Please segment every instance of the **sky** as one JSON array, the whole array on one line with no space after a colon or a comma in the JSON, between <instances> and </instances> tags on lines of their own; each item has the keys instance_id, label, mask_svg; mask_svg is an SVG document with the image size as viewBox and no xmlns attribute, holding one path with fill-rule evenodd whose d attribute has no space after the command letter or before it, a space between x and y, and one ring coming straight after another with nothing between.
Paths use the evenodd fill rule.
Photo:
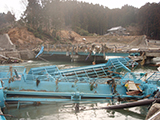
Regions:
<instances>
[{"instance_id":1,"label":"sky","mask_svg":"<svg viewBox=\"0 0 160 120\"><path fill-rule=\"evenodd\" d=\"M111 9L116 8L120 8L125 5L127 5L125 4L131 5L135 7L139 8L144 5L148 2L152 3L154 2L159 3L160 1L160 0L137 0L139 1L135 0L76 0L79 1L84 1L90 3L97 4L101 5L106 6ZM25 9L25 5L27 0L0 0L0 13L7 13L7 11L10 11L15 14L16 18L19 18Z\"/></svg>"},{"instance_id":2,"label":"sky","mask_svg":"<svg viewBox=\"0 0 160 120\"><path fill-rule=\"evenodd\" d=\"M12 15L14 13L16 17L16 18L20 18L21 14L25 11L26 7L25 6L25 2L21 2L23 1L27 1L25 0L0 0L0 13L4 13L2 12L7 13L9 11L11 11Z\"/></svg>"}]
</instances>

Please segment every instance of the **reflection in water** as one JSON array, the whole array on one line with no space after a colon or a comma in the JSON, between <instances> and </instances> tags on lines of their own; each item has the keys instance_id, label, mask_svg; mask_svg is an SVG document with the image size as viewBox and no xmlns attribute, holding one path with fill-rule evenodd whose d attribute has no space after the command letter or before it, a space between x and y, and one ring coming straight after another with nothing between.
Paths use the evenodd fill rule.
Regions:
<instances>
[{"instance_id":1,"label":"reflection in water","mask_svg":"<svg viewBox=\"0 0 160 120\"><path fill-rule=\"evenodd\" d=\"M140 111L136 110L132 111L127 109L118 109L114 111L117 112L118 112L122 114L127 117L128 116L130 116L136 119L144 119L145 118L145 114L139 113L136 112L140 112L143 108L144 110L144 107L142 107L138 109L140 110ZM146 109L147 108L145 108L145 109Z\"/></svg>"},{"instance_id":2,"label":"reflection in water","mask_svg":"<svg viewBox=\"0 0 160 120\"><path fill-rule=\"evenodd\" d=\"M138 120L142 120L146 117L141 114L142 109L146 109L146 107L134 107L136 108L121 110L123 109L118 110L114 110L98 109L94 109L97 108L104 107L108 104L106 103L102 103L96 102L91 104L89 103L73 103L69 104L65 103L55 103L48 105L30 106L24 107L20 107L20 109L12 108L6 110L5 113L8 114L15 116L15 118L10 119L12 118L7 117L7 120L101 120L105 119L110 120L127 120L131 119Z\"/></svg>"},{"instance_id":3,"label":"reflection in water","mask_svg":"<svg viewBox=\"0 0 160 120\"><path fill-rule=\"evenodd\" d=\"M124 109L116 110L96 109L95 108L105 107L106 106L110 104L115 104L116 101L108 100L108 101L104 103L97 102L91 103L93 102L79 103L61 103L53 102L53 103L49 105L45 105L35 106L32 105L25 107L20 106L20 109L13 108L9 108L5 110L5 114L10 114L16 117L12 118L7 117L7 120L105 120L103 119L112 120L141 120L145 119L145 115L147 112L147 107L139 107L131 108L123 110ZM30 61L19 64L13 64L11 65L18 66L16 65L25 66L28 72L30 68L42 66L55 65L60 69L63 69L68 68L82 66L89 65L92 63L79 63L63 62L57 61L59 62L51 61L53 62L33 61ZM144 69L146 68L138 68L138 69L134 71L138 72L142 72L155 71L155 69L150 68Z\"/></svg>"}]
</instances>

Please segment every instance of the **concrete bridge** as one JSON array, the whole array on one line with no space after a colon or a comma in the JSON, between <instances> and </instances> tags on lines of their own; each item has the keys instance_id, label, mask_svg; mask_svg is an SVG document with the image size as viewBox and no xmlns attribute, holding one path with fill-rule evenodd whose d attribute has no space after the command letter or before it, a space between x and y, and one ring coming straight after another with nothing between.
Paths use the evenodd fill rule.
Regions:
<instances>
[{"instance_id":1,"label":"concrete bridge","mask_svg":"<svg viewBox=\"0 0 160 120\"><path fill-rule=\"evenodd\" d=\"M126 57L130 54L128 52L120 50L118 50L116 46L109 46L111 47L106 46L106 44L92 44L87 45L83 44L74 45L66 44L60 44L58 45L46 45L44 46L44 50L42 56L44 58L48 57L49 56L53 58L61 57L63 60L62 56L64 57L66 57L63 59L70 59L72 61L89 61L96 62L94 61L101 62L99 61L103 62L106 61L109 56L114 56L119 57L121 56Z\"/></svg>"},{"instance_id":2,"label":"concrete bridge","mask_svg":"<svg viewBox=\"0 0 160 120\"><path fill-rule=\"evenodd\" d=\"M124 57L131 56L132 59L136 61L144 61L144 63L150 63L152 59L156 57L160 57L160 48L147 48L149 47L141 48L130 48L126 45L127 46L118 46L118 47L114 45L110 46L107 46L107 44L93 44L87 45L83 44L73 45L68 44L50 45L49 44L44 46L44 50L42 56L42 57L47 58L56 58L60 57L60 59L68 59L72 61L92 61L96 62L103 61L103 62L108 60L109 58L116 57Z\"/></svg>"}]
</instances>

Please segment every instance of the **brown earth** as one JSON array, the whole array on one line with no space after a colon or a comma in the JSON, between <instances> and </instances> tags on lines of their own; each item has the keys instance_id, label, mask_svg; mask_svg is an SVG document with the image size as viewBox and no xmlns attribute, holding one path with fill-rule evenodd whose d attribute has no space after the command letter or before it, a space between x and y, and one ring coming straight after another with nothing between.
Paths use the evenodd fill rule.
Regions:
<instances>
[{"instance_id":1,"label":"brown earth","mask_svg":"<svg viewBox=\"0 0 160 120\"><path fill-rule=\"evenodd\" d=\"M32 49L36 47L38 45L42 44L43 41L41 39L37 38L33 35L33 33L28 31L27 28L16 28L18 27L11 29L8 31L8 35L9 35L12 42L14 42L12 43L16 45L17 49Z\"/></svg>"},{"instance_id":2,"label":"brown earth","mask_svg":"<svg viewBox=\"0 0 160 120\"><path fill-rule=\"evenodd\" d=\"M111 35L103 36L96 36L98 35L92 36L81 36L75 32L73 31L62 30L58 32L57 31L57 36L60 36L61 40L62 41L58 41L56 44L62 43L77 44L105 44L108 46L115 46L119 47L123 46L134 47L146 47L146 40L147 40L146 36L122 36L114 35L116 36ZM12 42L16 45L17 49L21 50L24 49L33 49L38 47L42 44L50 43L52 41L44 41L40 39L35 37L33 33L28 31L27 28L16 28L18 27L11 29L8 31L8 35L9 35ZM152 47L155 47L153 44ZM82 39L85 38L86 40Z\"/></svg>"}]
</instances>

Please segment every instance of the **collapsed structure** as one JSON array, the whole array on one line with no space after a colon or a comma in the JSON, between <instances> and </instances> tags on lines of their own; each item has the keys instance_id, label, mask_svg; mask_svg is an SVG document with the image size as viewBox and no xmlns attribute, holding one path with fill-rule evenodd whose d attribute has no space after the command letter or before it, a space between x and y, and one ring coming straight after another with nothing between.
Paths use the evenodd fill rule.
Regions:
<instances>
[{"instance_id":1,"label":"collapsed structure","mask_svg":"<svg viewBox=\"0 0 160 120\"><path fill-rule=\"evenodd\" d=\"M11 51L15 51L16 49L15 45L14 45L10 39L11 38L7 35L9 34L2 34L4 35L0 35L0 44L1 42L0 46L0 50L6 50Z\"/></svg>"},{"instance_id":2,"label":"collapsed structure","mask_svg":"<svg viewBox=\"0 0 160 120\"><path fill-rule=\"evenodd\" d=\"M110 29L106 31L110 32L107 34L116 35L126 35L126 36L130 34L127 32L126 33L126 28L121 27L123 26L119 26L117 27L113 27Z\"/></svg>"}]
</instances>

